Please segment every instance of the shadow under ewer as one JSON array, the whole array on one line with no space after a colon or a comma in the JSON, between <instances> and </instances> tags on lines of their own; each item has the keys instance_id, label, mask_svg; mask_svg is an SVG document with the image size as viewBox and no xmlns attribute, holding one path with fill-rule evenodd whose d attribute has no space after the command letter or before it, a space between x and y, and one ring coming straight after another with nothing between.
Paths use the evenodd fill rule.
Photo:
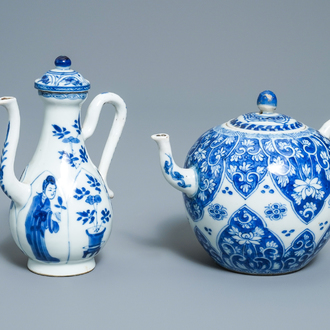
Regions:
<instances>
[{"instance_id":1,"label":"shadow under ewer","mask_svg":"<svg viewBox=\"0 0 330 330\"><path fill-rule=\"evenodd\" d=\"M22 253L15 243L12 237L8 236L1 242L0 243L0 253L6 260L15 265L24 268L28 267L27 266L27 260L28 260L27 256Z\"/></svg>"}]
</instances>

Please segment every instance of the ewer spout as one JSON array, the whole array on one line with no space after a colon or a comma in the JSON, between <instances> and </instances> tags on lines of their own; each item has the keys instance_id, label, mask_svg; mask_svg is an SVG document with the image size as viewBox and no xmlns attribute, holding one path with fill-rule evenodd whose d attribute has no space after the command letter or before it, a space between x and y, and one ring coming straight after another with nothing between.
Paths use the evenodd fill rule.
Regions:
<instances>
[{"instance_id":1,"label":"ewer spout","mask_svg":"<svg viewBox=\"0 0 330 330\"><path fill-rule=\"evenodd\" d=\"M5 194L15 202L21 205L24 205L30 196L30 185L20 182L16 177L14 170L14 164L19 137L20 123L20 117L19 110L16 98L12 97L2 97L0 100L0 104L6 108L9 117L6 138L2 152L0 168L0 185Z\"/></svg>"}]
</instances>

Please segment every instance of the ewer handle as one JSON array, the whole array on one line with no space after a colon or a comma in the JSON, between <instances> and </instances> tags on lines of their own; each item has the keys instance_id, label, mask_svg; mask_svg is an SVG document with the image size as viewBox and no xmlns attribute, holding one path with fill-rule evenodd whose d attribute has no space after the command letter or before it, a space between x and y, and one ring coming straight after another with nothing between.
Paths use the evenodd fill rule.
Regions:
<instances>
[{"instance_id":1,"label":"ewer handle","mask_svg":"<svg viewBox=\"0 0 330 330\"><path fill-rule=\"evenodd\" d=\"M102 154L100 163L98 169L106 184L106 179L109 167L116 147L122 132L123 128L125 124L127 113L126 105L121 97L113 93L108 92L97 95L92 101L88 107L86 117L83 125L82 132L83 138L86 140L93 134L97 125L100 113L104 104L109 103L114 106L116 111L113 123L106 143ZM112 199L114 194L110 189L109 194Z\"/></svg>"}]
</instances>

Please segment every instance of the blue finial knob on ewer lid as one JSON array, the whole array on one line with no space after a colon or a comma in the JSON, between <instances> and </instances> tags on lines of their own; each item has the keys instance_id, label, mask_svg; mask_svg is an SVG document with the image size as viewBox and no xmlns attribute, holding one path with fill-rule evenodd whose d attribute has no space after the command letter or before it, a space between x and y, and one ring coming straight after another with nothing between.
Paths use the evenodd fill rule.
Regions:
<instances>
[{"instance_id":1,"label":"blue finial knob on ewer lid","mask_svg":"<svg viewBox=\"0 0 330 330\"><path fill-rule=\"evenodd\" d=\"M260 111L260 113L274 113L277 106L277 98L275 94L271 91L270 90L266 90L262 92L261 92L258 97L257 102L258 107Z\"/></svg>"},{"instance_id":2,"label":"blue finial knob on ewer lid","mask_svg":"<svg viewBox=\"0 0 330 330\"><path fill-rule=\"evenodd\" d=\"M58 56L55 60L55 62L54 62L57 69L70 69L71 63L71 61L69 57L65 56Z\"/></svg>"}]
</instances>

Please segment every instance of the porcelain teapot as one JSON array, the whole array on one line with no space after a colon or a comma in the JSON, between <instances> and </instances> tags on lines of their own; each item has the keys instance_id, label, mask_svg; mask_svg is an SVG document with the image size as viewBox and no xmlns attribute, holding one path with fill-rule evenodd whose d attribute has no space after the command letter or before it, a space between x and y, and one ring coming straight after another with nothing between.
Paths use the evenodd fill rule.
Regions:
<instances>
[{"instance_id":1,"label":"porcelain teapot","mask_svg":"<svg viewBox=\"0 0 330 330\"><path fill-rule=\"evenodd\" d=\"M83 127L80 121L81 104L86 100L90 84L82 75L70 68L71 60L65 56L58 56L55 61L56 68L51 70L35 81L35 86L45 107L44 121L39 142L35 152L20 181L15 177L14 168L15 155L19 138L20 118L17 102L14 97L0 97L0 104L7 109L9 117L8 128L1 159L0 183L3 191L12 201L10 209L10 226L13 238L18 246L28 257L28 268L35 273L52 276L69 276L87 273L95 267L95 257L110 237L113 214L110 198L114 195L105 182L112 157L126 120L126 105L118 95L111 93L103 93L95 97L89 105ZM94 133L102 107L107 103L113 104L116 111L115 118L98 167L92 163L85 146L85 141Z\"/></svg>"},{"instance_id":2,"label":"porcelain teapot","mask_svg":"<svg viewBox=\"0 0 330 330\"><path fill-rule=\"evenodd\" d=\"M313 259L330 237L330 120L317 131L284 114L276 113L277 101L276 95L270 91L264 91L259 96L257 102L260 111L242 115L207 131L200 137L189 151L183 168L178 167L173 160L168 134L156 134L151 137L158 143L161 168L165 179L175 188L182 192L187 215L191 226L199 242L214 260L224 268L241 273L266 275L290 273L299 270Z\"/></svg>"}]
</instances>

